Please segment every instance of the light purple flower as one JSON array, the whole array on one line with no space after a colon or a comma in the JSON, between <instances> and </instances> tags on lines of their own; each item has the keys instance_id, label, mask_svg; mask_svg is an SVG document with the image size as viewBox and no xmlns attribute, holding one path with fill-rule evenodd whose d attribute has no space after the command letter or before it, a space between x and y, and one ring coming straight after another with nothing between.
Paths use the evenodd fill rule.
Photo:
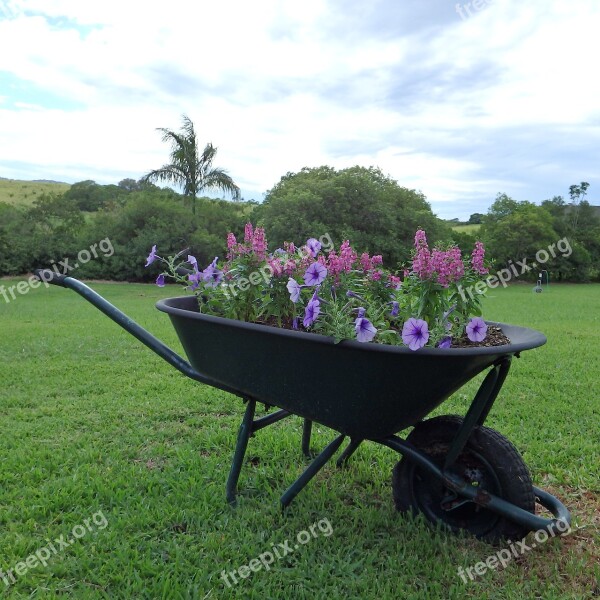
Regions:
<instances>
[{"instance_id":1,"label":"light purple flower","mask_svg":"<svg viewBox=\"0 0 600 600\"><path fill-rule=\"evenodd\" d=\"M160 274L157 278L156 281L156 285L159 287L164 287L165 283L165 278L164 274Z\"/></svg>"},{"instance_id":2,"label":"light purple flower","mask_svg":"<svg viewBox=\"0 0 600 600\"><path fill-rule=\"evenodd\" d=\"M355 328L358 342L369 342L376 336L377 330L367 318L361 316L355 320Z\"/></svg>"},{"instance_id":3,"label":"light purple flower","mask_svg":"<svg viewBox=\"0 0 600 600\"><path fill-rule=\"evenodd\" d=\"M147 267L155 261L157 257L156 253L157 247L156 245L153 245L150 254L148 255L145 267Z\"/></svg>"},{"instance_id":4,"label":"light purple flower","mask_svg":"<svg viewBox=\"0 0 600 600\"><path fill-rule=\"evenodd\" d=\"M304 280L306 285L311 286L319 285L326 278L327 274L327 270L325 266L318 262L313 262L306 270L304 276Z\"/></svg>"},{"instance_id":5,"label":"light purple flower","mask_svg":"<svg viewBox=\"0 0 600 600\"><path fill-rule=\"evenodd\" d=\"M405 344L408 345L411 350L417 350L425 345L429 338L428 325L426 321L420 319L410 318L404 323L402 333L402 339Z\"/></svg>"},{"instance_id":6,"label":"light purple flower","mask_svg":"<svg viewBox=\"0 0 600 600\"><path fill-rule=\"evenodd\" d=\"M396 301L392 301L392 309L390 313L390 316L394 317L398 316L399 312L399 303Z\"/></svg>"},{"instance_id":7,"label":"light purple flower","mask_svg":"<svg viewBox=\"0 0 600 600\"><path fill-rule=\"evenodd\" d=\"M306 245L308 249L310 254L313 258L317 256L317 255L321 249L322 246L320 242L314 238L311 238L307 240Z\"/></svg>"},{"instance_id":8,"label":"light purple flower","mask_svg":"<svg viewBox=\"0 0 600 600\"><path fill-rule=\"evenodd\" d=\"M292 324L292 328L295 330L298 330L298 317L294 317Z\"/></svg>"},{"instance_id":9,"label":"light purple flower","mask_svg":"<svg viewBox=\"0 0 600 600\"><path fill-rule=\"evenodd\" d=\"M286 288L290 294L290 300L295 303L298 302L302 286L296 282L293 278L289 278Z\"/></svg>"},{"instance_id":10,"label":"light purple flower","mask_svg":"<svg viewBox=\"0 0 600 600\"><path fill-rule=\"evenodd\" d=\"M445 336L447 337L442 338L438 344L438 348L446 349L451 347L451 339L453 339L449 336Z\"/></svg>"},{"instance_id":11,"label":"light purple flower","mask_svg":"<svg viewBox=\"0 0 600 600\"><path fill-rule=\"evenodd\" d=\"M221 281L223 277L223 272L215 266L219 257L215 257L211 264L207 267L199 274L201 279L207 287L217 287Z\"/></svg>"},{"instance_id":12,"label":"light purple flower","mask_svg":"<svg viewBox=\"0 0 600 600\"><path fill-rule=\"evenodd\" d=\"M309 302L306 307L303 322L304 327L307 328L314 323L318 316L320 312L320 303L318 299L313 298Z\"/></svg>"},{"instance_id":13,"label":"light purple flower","mask_svg":"<svg viewBox=\"0 0 600 600\"><path fill-rule=\"evenodd\" d=\"M202 280L202 273L198 271L196 271L188 275L188 281L189 281L191 285L191 289L194 290L197 288Z\"/></svg>"},{"instance_id":14,"label":"light purple flower","mask_svg":"<svg viewBox=\"0 0 600 600\"><path fill-rule=\"evenodd\" d=\"M480 317L474 317L469 322L466 327L466 332L468 337L470 341L475 342L480 342L484 340L486 336L487 330L487 326L484 320Z\"/></svg>"},{"instance_id":15,"label":"light purple flower","mask_svg":"<svg viewBox=\"0 0 600 600\"><path fill-rule=\"evenodd\" d=\"M356 310L358 311L357 317L359 318L363 318L365 314L366 311L364 307L360 307Z\"/></svg>"},{"instance_id":16,"label":"light purple flower","mask_svg":"<svg viewBox=\"0 0 600 600\"><path fill-rule=\"evenodd\" d=\"M349 290L346 292L346 296L350 298L356 298L362 301L364 299L359 295L354 292L355 291Z\"/></svg>"},{"instance_id":17,"label":"light purple flower","mask_svg":"<svg viewBox=\"0 0 600 600\"><path fill-rule=\"evenodd\" d=\"M194 256L190 255L188 255L187 260L187 262L193 266L195 270L198 270L198 265L197 260Z\"/></svg>"}]
</instances>

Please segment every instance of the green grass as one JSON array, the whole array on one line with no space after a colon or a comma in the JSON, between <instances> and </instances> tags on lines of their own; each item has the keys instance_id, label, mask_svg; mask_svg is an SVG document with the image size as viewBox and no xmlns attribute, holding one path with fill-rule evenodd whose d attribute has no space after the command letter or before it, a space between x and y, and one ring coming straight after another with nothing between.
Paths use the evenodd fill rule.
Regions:
<instances>
[{"instance_id":1,"label":"green grass","mask_svg":"<svg viewBox=\"0 0 600 600\"><path fill-rule=\"evenodd\" d=\"M480 224L467 224L465 225L460 225L452 226L452 230L462 233L474 234L478 232L481 226Z\"/></svg>"},{"instance_id":2,"label":"green grass","mask_svg":"<svg viewBox=\"0 0 600 600\"><path fill-rule=\"evenodd\" d=\"M505 434L523 454L536 484L556 492L573 511L579 530L562 539L554 539L509 563L505 570L492 571L464 585L456 571L486 559L495 549L467 537L456 537L394 512L390 487L391 470L397 458L392 451L365 443L344 471L328 465L282 516L278 497L306 465L300 453L301 420L287 419L253 436L240 482L241 494L237 509L231 509L224 500L224 488L243 408L240 399L190 381L155 356L73 292L58 288L33 290L7 304L0 298L0 569L9 569L102 510L107 527L96 527L50 559L47 565L31 568L7 588L0 578L0 596L10 598L278 598L453 599L590 598L599 593L599 457L600 285L562 286L534 295L528 285L493 291L485 306L486 318L530 326L546 332L548 344L517 359L487 423ZM180 349L167 317L153 308L156 299L180 292L145 285L99 284L92 286L173 348ZM227 589L219 574L242 566L325 518L334 530L329 537L321 534L274 564ZM437 411L463 413L478 382L471 382ZM335 436L330 430L317 426L312 446L320 448ZM0 280L5 287L16 281Z\"/></svg>"},{"instance_id":3,"label":"green grass","mask_svg":"<svg viewBox=\"0 0 600 600\"><path fill-rule=\"evenodd\" d=\"M70 188L70 184L62 183L48 183L29 181L16 180L0 178L0 201L8 204L29 206L44 193L62 193L66 191Z\"/></svg>"}]
</instances>

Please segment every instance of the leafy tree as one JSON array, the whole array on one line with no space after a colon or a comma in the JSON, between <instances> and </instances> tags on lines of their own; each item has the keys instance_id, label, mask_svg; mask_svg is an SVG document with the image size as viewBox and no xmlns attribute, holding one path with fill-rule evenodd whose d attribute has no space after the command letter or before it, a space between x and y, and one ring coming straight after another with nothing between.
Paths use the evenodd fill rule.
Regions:
<instances>
[{"instance_id":1,"label":"leafy tree","mask_svg":"<svg viewBox=\"0 0 600 600\"><path fill-rule=\"evenodd\" d=\"M579 206L581 202L585 200L586 193L590 183L582 182L578 185L571 185L569 189L569 193L571 200L571 204L572 208L571 213L573 230L577 230L579 219Z\"/></svg>"},{"instance_id":2,"label":"leafy tree","mask_svg":"<svg viewBox=\"0 0 600 600\"><path fill-rule=\"evenodd\" d=\"M193 213L196 214L196 200L199 193L204 190L216 189L231 193L234 200L238 200L240 192L239 188L225 170L212 166L217 150L210 142L200 153L193 124L187 116L183 114L183 124L180 133L164 128L158 128L163 134L163 141L171 143L170 163L150 172L142 178L142 181L162 181L169 182L182 187L184 196L191 199Z\"/></svg>"},{"instance_id":3,"label":"leafy tree","mask_svg":"<svg viewBox=\"0 0 600 600\"><path fill-rule=\"evenodd\" d=\"M504 194L500 194L490 208L482 226L481 233L491 255L496 261L498 267L506 267L510 261L516 262L527 258L527 265L531 266L538 251L547 247L558 240L557 234L553 227L553 219L551 214L544 208L527 201L518 202Z\"/></svg>"},{"instance_id":4,"label":"leafy tree","mask_svg":"<svg viewBox=\"0 0 600 600\"><path fill-rule=\"evenodd\" d=\"M130 178L126 178L118 182L118 187L123 189L128 192L140 191L144 186L138 181L134 179Z\"/></svg>"},{"instance_id":5,"label":"leafy tree","mask_svg":"<svg viewBox=\"0 0 600 600\"><path fill-rule=\"evenodd\" d=\"M31 235L31 224L24 209L15 206L0 202L0 275L16 275L28 271L32 260Z\"/></svg>"},{"instance_id":6,"label":"leafy tree","mask_svg":"<svg viewBox=\"0 0 600 600\"><path fill-rule=\"evenodd\" d=\"M395 268L410 257L415 232L418 227L424 227L431 241L450 238L450 229L431 212L430 206L420 192L402 187L375 167L366 168L357 166L337 171L328 165L315 168L303 168L299 173L288 173L267 193L264 202L255 211L265 228L271 247L282 246L284 241L304 242L308 238L329 234L335 245L348 238L358 250L382 254L387 265L391 268Z\"/></svg>"},{"instance_id":7,"label":"leafy tree","mask_svg":"<svg viewBox=\"0 0 600 600\"><path fill-rule=\"evenodd\" d=\"M468 221L468 224L481 224L485 215L481 213L473 213L470 217Z\"/></svg>"},{"instance_id":8,"label":"leafy tree","mask_svg":"<svg viewBox=\"0 0 600 600\"><path fill-rule=\"evenodd\" d=\"M121 186L109 185L101 185L92 180L85 180L74 184L63 194L64 198L77 206L78 210L89 212L95 212L105 207L111 203L117 202L128 191Z\"/></svg>"}]
</instances>

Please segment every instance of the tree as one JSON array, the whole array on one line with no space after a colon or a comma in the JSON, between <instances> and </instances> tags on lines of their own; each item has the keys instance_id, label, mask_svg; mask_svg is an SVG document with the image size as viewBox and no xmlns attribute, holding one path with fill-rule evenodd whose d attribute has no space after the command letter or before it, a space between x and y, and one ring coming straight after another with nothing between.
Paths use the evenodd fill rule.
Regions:
<instances>
[{"instance_id":1,"label":"tree","mask_svg":"<svg viewBox=\"0 0 600 600\"><path fill-rule=\"evenodd\" d=\"M468 224L481 224L483 219L485 215L481 213L473 213L472 215L471 213L469 220L468 219Z\"/></svg>"},{"instance_id":2,"label":"tree","mask_svg":"<svg viewBox=\"0 0 600 600\"><path fill-rule=\"evenodd\" d=\"M582 201L584 201L588 188L590 184L586 182L582 182L578 185L571 185L569 189L570 199L571 197L572 215L572 226L574 231L578 230L577 229L579 218L579 206Z\"/></svg>"},{"instance_id":3,"label":"tree","mask_svg":"<svg viewBox=\"0 0 600 600\"><path fill-rule=\"evenodd\" d=\"M170 163L150 172L142 178L142 181L162 181L169 182L182 187L184 196L191 199L193 213L196 213L196 199L199 193L203 190L217 189L232 194L234 200L238 201L240 194L239 188L225 170L212 166L217 150L210 142L200 154L193 123L187 116L183 115L183 124L180 133L164 128L158 128L163 134L163 141L171 143Z\"/></svg>"},{"instance_id":4,"label":"tree","mask_svg":"<svg viewBox=\"0 0 600 600\"><path fill-rule=\"evenodd\" d=\"M337 171L328 165L315 168L303 168L299 173L288 173L267 193L263 204L256 208L256 214L264 225L271 248L282 246L284 241L303 243L310 237L319 237L328 233L336 246L348 238L358 250L382 254L386 265L392 269L410 258L415 232L418 227L425 228L430 241L449 238L451 233L448 227L432 213L430 206L420 192L402 187L375 167L368 168L357 166Z\"/></svg>"},{"instance_id":5,"label":"tree","mask_svg":"<svg viewBox=\"0 0 600 600\"><path fill-rule=\"evenodd\" d=\"M504 194L499 194L486 215L480 232L490 254L495 259L496 267L508 267L511 262L524 261L527 266L531 266L535 262L537 252L546 248L558 239L557 234L553 227L553 217L547 209L526 201L518 202ZM524 271L520 274L524 275L528 271Z\"/></svg>"}]
</instances>

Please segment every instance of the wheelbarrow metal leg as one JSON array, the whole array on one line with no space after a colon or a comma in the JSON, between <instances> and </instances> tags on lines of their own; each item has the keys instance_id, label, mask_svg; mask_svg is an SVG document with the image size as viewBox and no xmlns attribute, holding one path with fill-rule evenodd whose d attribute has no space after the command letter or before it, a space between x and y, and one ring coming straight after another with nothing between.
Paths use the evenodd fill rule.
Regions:
<instances>
[{"instance_id":1,"label":"wheelbarrow metal leg","mask_svg":"<svg viewBox=\"0 0 600 600\"><path fill-rule=\"evenodd\" d=\"M317 473L328 461L338 449L344 440L345 435L340 435L329 444L326 447L313 461L302 474L286 491L281 497L280 501L283 508L287 507L298 494L310 481Z\"/></svg>"},{"instance_id":2,"label":"wheelbarrow metal leg","mask_svg":"<svg viewBox=\"0 0 600 600\"><path fill-rule=\"evenodd\" d=\"M228 502L232 505L236 505L236 495L237 485L249 439L253 431L253 422L256 404L255 400L249 398L243 420L239 430L235 451L229 475L226 486L226 497Z\"/></svg>"},{"instance_id":3,"label":"wheelbarrow metal leg","mask_svg":"<svg viewBox=\"0 0 600 600\"><path fill-rule=\"evenodd\" d=\"M285 410L281 409L273 413L260 417L252 422L252 432L255 432L263 428L273 424L283 419L294 415Z\"/></svg>"},{"instance_id":4,"label":"wheelbarrow metal leg","mask_svg":"<svg viewBox=\"0 0 600 600\"><path fill-rule=\"evenodd\" d=\"M305 457L312 458L310 451L310 444L312 429L312 421L308 419L304 419L303 427L302 440L302 451Z\"/></svg>"},{"instance_id":5,"label":"wheelbarrow metal leg","mask_svg":"<svg viewBox=\"0 0 600 600\"><path fill-rule=\"evenodd\" d=\"M339 457L336 462L336 466L339 468L345 466L350 458L361 444L363 440L355 438L351 438L350 442L346 448Z\"/></svg>"},{"instance_id":6,"label":"wheelbarrow metal leg","mask_svg":"<svg viewBox=\"0 0 600 600\"><path fill-rule=\"evenodd\" d=\"M486 418L506 378L510 367L511 358L504 358L500 363L496 365L489 371L476 394L463 421L463 423L450 447L444 463L444 470L448 469L454 462L462 451L476 425L482 425Z\"/></svg>"}]
</instances>

